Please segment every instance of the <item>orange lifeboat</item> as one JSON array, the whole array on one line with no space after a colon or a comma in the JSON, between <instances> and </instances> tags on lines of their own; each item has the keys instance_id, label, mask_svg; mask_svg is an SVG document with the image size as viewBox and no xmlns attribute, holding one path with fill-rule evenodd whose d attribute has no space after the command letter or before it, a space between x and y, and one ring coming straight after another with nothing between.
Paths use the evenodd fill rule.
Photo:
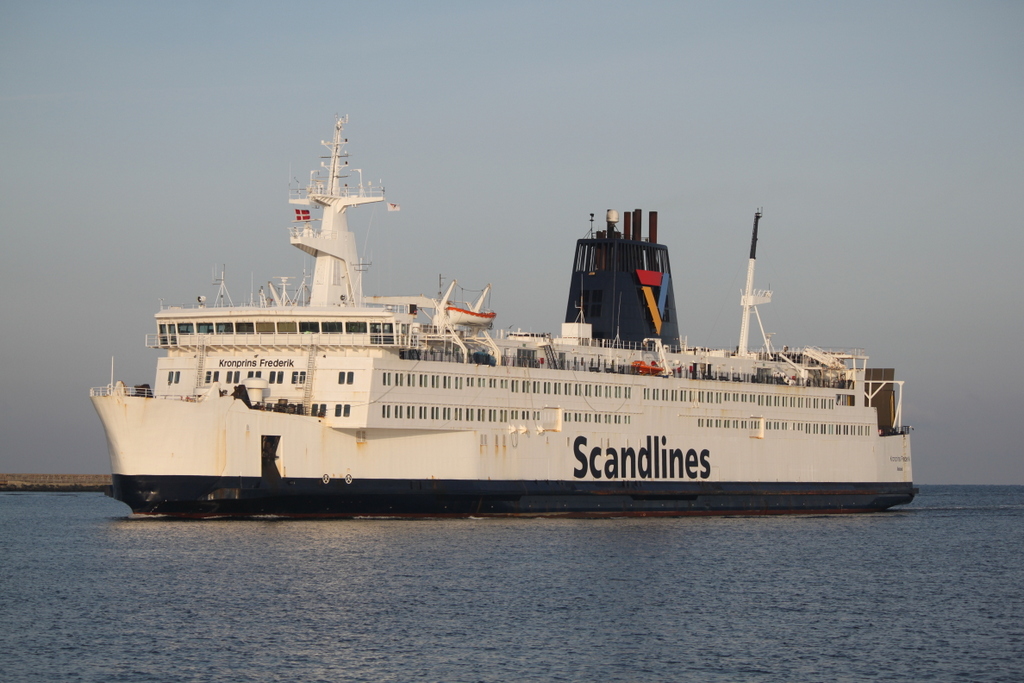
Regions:
<instances>
[{"instance_id":1,"label":"orange lifeboat","mask_svg":"<svg viewBox=\"0 0 1024 683\"><path fill-rule=\"evenodd\" d=\"M631 364L635 374L646 375L658 375L662 373L663 369L655 363L651 363L649 364L642 361L635 361Z\"/></svg>"}]
</instances>

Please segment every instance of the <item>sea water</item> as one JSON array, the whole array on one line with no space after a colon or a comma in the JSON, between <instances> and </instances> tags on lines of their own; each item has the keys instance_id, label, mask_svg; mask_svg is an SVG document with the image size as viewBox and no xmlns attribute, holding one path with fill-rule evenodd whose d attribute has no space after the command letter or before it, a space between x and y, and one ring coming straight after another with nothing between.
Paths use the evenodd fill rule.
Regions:
<instances>
[{"instance_id":1,"label":"sea water","mask_svg":"<svg viewBox=\"0 0 1024 683\"><path fill-rule=\"evenodd\" d=\"M889 512L859 515L647 519L505 519L298 521L272 519L187 521L132 517L124 505L98 494L0 494L0 679L7 681L877 681L1024 681L1024 487L924 486L913 504Z\"/></svg>"}]
</instances>

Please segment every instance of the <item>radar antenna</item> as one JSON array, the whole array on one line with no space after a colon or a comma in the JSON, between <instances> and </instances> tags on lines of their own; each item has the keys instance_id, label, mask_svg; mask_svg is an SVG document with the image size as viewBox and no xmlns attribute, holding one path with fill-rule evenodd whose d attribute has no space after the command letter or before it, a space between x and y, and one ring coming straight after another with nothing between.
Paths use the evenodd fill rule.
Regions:
<instances>
[{"instance_id":1,"label":"radar antenna","mask_svg":"<svg viewBox=\"0 0 1024 683\"><path fill-rule=\"evenodd\" d=\"M215 307L221 307L225 306L225 300L228 306L234 306L226 285L225 275L226 269L226 264L222 264L219 278L216 272L216 266L213 266L212 277L212 284L219 286Z\"/></svg>"}]
</instances>

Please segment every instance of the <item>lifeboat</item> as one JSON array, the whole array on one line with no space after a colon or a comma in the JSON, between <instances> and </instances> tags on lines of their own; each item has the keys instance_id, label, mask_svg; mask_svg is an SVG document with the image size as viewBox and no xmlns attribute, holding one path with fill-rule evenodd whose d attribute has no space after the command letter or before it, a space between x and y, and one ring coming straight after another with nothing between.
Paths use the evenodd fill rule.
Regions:
<instances>
[{"instance_id":1,"label":"lifeboat","mask_svg":"<svg viewBox=\"0 0 1024 683\"><path fill-rule=\"evenodd\" d=\"M642 361L635 361L631 364L633 369L636 374L645 375L659 375L664 371L661 367L655 363L651 363L649 364Z\"/></svg>"},{"instance_id":2,"label":"lifeboat","mask_svg":"<svg viewBox=\"0 0 1024 683\"><path fill-rule=\"evenodd\" d=\"M459 325L481 327L486 327L490 326L496 316L496 312L477 312L453 306L447 306L446 311L450 320L453 325Z\"/></svg>"}]
</instances>

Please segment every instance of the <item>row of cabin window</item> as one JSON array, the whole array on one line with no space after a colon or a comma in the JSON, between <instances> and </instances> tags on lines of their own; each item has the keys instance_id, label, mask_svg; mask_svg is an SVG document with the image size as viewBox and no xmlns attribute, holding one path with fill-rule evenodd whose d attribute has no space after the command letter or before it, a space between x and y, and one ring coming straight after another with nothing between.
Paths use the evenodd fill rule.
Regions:
<instances>
[{"instance_id":1,"label":"row of cabin window","mask_svg":"<svg viewBox=\"0 0 1024 683\"><path fill-rule=\"evenodd\" d=\"M594 413L571 413L567 412L564 416L566 422L600 423L609 424L631 424L631 415Z\"/></svg>"},{"instance_id":2,"label":"row of cabin window","mask_svg":"<svg viewBox=\"0 0 1024 683\"><path fill-rule=\"evenodd\" d=\"M837 399L795 396L739 393L685 390L676 390L652 388L644 388L644 400L657 401L675 401L719 404L725 402L755 403L759 406L773 406L822 409L833 409L838 401L842 405L854 405L851 395L837 395Z\"/></svg>"},{"instance_id":3,"label":"row of cabin window","mask_svg":"<svg viewBox=\"0 0 1024 683\"><path fill-rule=\"evenodd\" d=\"M402 386L430 388L457 389L476 387L482 388L486 387L507 389L509 380L505 379L464 377L460 376L434 375L410 373L401 373L383 372L382 377L382 385L387 386Z\"/></svg>"},{"instance_id":4,"label":"row of cabin window","mask_svg":"<svg viewBox=\"0 0 1024 683\"><path fill-rule=\"evenodd\" d=\"M593 384L567 383L525 380L512 380L511 389L512 393L538 393L560 395L570 395L601 398L631 398L631 386Z\"/></svg>"},{"instance_id":5,"label":"row of cabin window","mask_svg":"<svg viewBox=\"0 0 1024 683\"><path fill-rule=\"evenodd\" d=\"M159 324L159 334L259 334L288 333L321 333L330 334L337 333L360 334L368 333L375 334L394 334L394 323L356 321L345 322L293 321L280 321L276 322L208 322Z\"/></svg>"},{"instance_id":6,"label":"row of cabin window","mask_svg":"<svg viewBox=\"0 0 1024 683\"><path fill-rule=\"evenodd\" d=\"M810 434L854 436L869 436L872 432L871 425L859 425L824 423L806 423L798 422L794 423L765 420L764 424L765 430L798 431ZM711 418L698 418L698 427L719 428L760 429L761 421L756 419L746 420Z\"/></svg>"},{"instance_id":7,"label":"row of cabin window","mask_svg":"<svg viewBox=\"0 0 1024 683\"><path fill-rule=\"evenodd\" d=\"M334 417L349 417L351 413L351 404L335 404L334 409ZM311 413L313 416L322 415L326 415L328 408L328 404L311 404Z\"/></svg>"},{"instance_id":8,"label":"row of cabin window","mask_svg":"<svg viewBox=\"0 0 1024 683\"><path fill-rule=\"evenodd\" d=\"M532 419L540 420L540 412L521 409L464 408L460 407L410 405L396 404L382 404L381 413L382 418L434 420L477 422L503 422Z\"/></svg>"},{"instance_id":9,"label":"row of cabin window","mask_svg":"<svg viewBox=\"0 0 1024 683\"><path fill-rule=\"evenodd\" d=\"M424 388L461 389L466 387L511 389L512 393L535 393L601 397L602 392L605 398L631 398L631 387L618 385L582 384L488 378L385 372L382 376L382 385L387 386L418 386Z\"/></svg>"},{"instance_id":10,"label":"row of cabin window","mask_svg":"<svg viewBox=\"0 0 1024 683\"><path fill-rule=\"evenodd\" d=\"M270 371L268 375L268 384L285 384L285 371ZM293 371L291 374L291 384L305 384L306 378L306 371ZM225 373L225 382L229 384L234 384L240 382L240 371L229 371ZM208 384L220 381L220 371L206 371L204 384ZM262 378L262 371L249 371L247 378ZM172 383L172 379L171 375L175 375L174 384L181 372L176 371L169 373L168 384Z\"/></svg>"},{"instance_id":11,"label":"row of cabin window","mask_svg":"<svg viewBox=\"0 0 1024 683\"><path fill-rule=\"evenodd\" d=\"M284 384L284 371L271 371L267 381L272 384ZM354 372L348 371L339 372L338 384L354 384ZM226 371L224 383L235 384L241 382L240 371ZM292 384L305 384L306 371L297 371L292 373ZM220 381L220 371L206 371L205 384ZM167 384L179 384L181 371L168 371ZM262 371L248 371L248 378L262 378Z\"/></svg>"}]
</instances>

